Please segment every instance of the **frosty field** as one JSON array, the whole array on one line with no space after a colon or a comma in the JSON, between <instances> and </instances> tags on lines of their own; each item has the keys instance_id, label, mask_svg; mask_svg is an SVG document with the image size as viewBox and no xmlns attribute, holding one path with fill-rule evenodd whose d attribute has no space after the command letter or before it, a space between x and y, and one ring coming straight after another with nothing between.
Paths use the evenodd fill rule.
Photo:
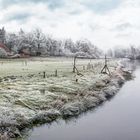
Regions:
<instances>
[{"instance_id":1,"label":"frosty field","mask_svg":"<svg viewBox=\"0 0 140 140\"><path fill-rule=\"evenodd\" d=\"M55 58L38 58L7 60L0 60L0 112L0 127L2 128L1 132L2 136L14 137L21 136L21 132L24 128L31 127L35 125L53 121L59 117L67 117L71 116L78 115L82 112L94 107L98 105L106 100L117 92L121 86L130 75L131 74L119 67L118 60L109 60L108 65L111 72L111 76L99 73L104 65L104 60L77 59L76 66L79 71L80 75L72 72L73 68L73 58L65 58L57 57ZM45 77L43 76L45 71Z\"/></svg>"}]
</instances>

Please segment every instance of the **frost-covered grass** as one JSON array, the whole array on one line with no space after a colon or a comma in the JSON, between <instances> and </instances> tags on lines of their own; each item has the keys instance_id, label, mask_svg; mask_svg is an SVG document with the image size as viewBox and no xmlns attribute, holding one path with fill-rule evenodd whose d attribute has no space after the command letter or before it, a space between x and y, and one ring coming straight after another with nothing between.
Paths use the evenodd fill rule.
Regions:
<instances>
[{"instance_id":1,"label":"frost-covered grass","mask_svg":"<svg viewBox=\"0 0 140 140\"><path fill-rule=\"evenodd\" d=\"M0 62L0 74L1 76L18 75L34 74L45 71L48 75L53 75L56 69L57 70L59 74L63 74L68 73L68 74L72 72L73 62L73 58L62 58L64 57L51 58L47 57L49 58L37 58L21 59L17 59L7 60L1 59ZM89 63L93 64L95 70L92 72L96 72L97 70L95 69L100 67L103 62L103 60L97 60L91 59L93 60L85 59L77 59L76 64L77 62L77 67L80 71L83 70L83 66L84 66L86 70L86 68L88 64ZM98 65L98 66L97 68L96 65Z\"/></svg>"},{"instance_id":2,"label":"frost-covered grass","mask_svg":"<svg viewBox=\"0 0 140 140\"><path fill-rule=\"evenodd\" d=\"M80 111L84 111L88 108L96 106L100 101L106 100L106 96L113 94L116 89L113 89L115 84L116 83L112 84L110 76L102 74L100 74L101 69L104 65L104 61L100 60L78 59L76 63L79 71L83 76L72 73L73 67L73 58L61 58L34 58L18 60L0 60L1 66L0 73L1 77L0 88L0 124L8 123L8 127L13 124L19 126L29 121L33 123L39 122L39 120L46 120L46 116L44 113L51 110L52 115L52 109L56 111L54 114L61 114L66 115L79 114L78 106L80 106ZM108 64L111 72L113 72L117 66L117 60L110 60ZM110 86L111 91L109 94L106 87ZM44 70L46 73L46 78L43 78L43 74ZM55 74L56 68L58 72L57 77ZM88 64L88 68L90 62L90 68L86 69ZM103 89L106 91L102 94ZM42 119L38 119L40 115Z\"/></svg>"}]
</instances>

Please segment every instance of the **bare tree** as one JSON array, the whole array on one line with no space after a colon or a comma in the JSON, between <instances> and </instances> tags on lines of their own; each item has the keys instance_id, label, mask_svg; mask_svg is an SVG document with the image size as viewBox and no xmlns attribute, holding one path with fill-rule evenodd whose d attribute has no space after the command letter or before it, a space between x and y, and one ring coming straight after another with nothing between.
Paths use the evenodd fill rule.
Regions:
<instances>
[{"instance_id":1,"label":"bare tree","mask_svg":"<svg viewBox=\"0 0 140 140\"><path fill-rule=\"evenodd\" d=\"M4 44L5 44L6 38L6 32L4 26L1 30L0 28L0 42Z\"/></svg>"},{"instance_id":2,"label":"bare tree","mask_svg":"<svg viewBox=\"0 0 140 140\"><path fill-rule=\"evenodd\" d=\"M40 29L36 29L33 33L34 39L34 43L37 48L37 56L41 55L41 48L44 47L46 40L46 38L44 34Z\"/></svg>"}]
</instances>

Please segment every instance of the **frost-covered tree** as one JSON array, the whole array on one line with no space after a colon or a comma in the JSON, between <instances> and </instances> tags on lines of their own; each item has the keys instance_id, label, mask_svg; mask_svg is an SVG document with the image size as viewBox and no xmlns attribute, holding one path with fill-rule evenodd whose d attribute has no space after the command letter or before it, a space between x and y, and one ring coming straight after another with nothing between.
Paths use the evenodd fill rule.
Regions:
<instances>
[{"instance_id":1,"label":"frost-covered tree","mask_svg":"<svg viewBox=\"0 0 140 140\"><path fill-rule=\"evenodd\" d=\"M0 28L0 43L3 43L4 44L6 40L6 32L4 26L1 30Z\"/></svg>"},{"instance_id":2,"label":"frost-covered tree","mask_svg":"<svg viewBox=\"0 0 140 140\"><path fill-rule=\"evenodd\" d=\"M126 49L122 49L121 47L116 47L114 50L114 57L119 58L123 58L127 56Z\"/></svg>"},{"instance_id":3,"label":"frost-covered tree","mask_svg":"<svg viewBox=\"0 0 140 140\"><path fill-rule=\"evenodd\" d=\"M24 48L30 48L31 46L31 41L29 37L29 34L27 33L22 32L24 31L20 31L18 37L19 44L18 45L18 49L20 50Z\"/></svg>"},{"instance_id":4,"label":"frost-covered tree","mask_svg":"<svg viewBox=\"0 0 140 140\"><path fill-rule=\"evenodd\" d=\"M18 36L17 43L18 41L17 45L18 43L17 48L19 53L23 53L23 50L26 50L26 53L30 54L32 56L36 56L38 51L38 49L36 45L36 38L35 40L34 35L31 31L31 33L25 32L21 29L17 36Z\"/></svg>"},{"instance_id":5,"label":"frost-covered tree","mask_svg":"<svg viewBox=\"0 0 140 140\"><path fill-rule=\"evenodd\" d=\"M90 53L90 51L91 43L89 41L85 40L78 40L76 43L77 52L78 51L86 53Z\"/></svg>"},{"instance_id":6,"label":"frost-covered tree","mask_svg":"<svg viewBox=\"0 0 140 140\"><path fill-rule=\"evenodd\" d=\"M80 40L76 41L76 43L74 42L70 39L63 40L55 39L49 36L47 36L39 29L37 29L31 32L26 32L22 29L17 33L6 33L5 29L3 28L1 29L0 30L0 39L1 43L3 43L9 48L11 52L15 54L18 53L23 54L25 50L32 56L46 55L55 56L75 56L75 54L79 53L84 56L95 58L99 57L101 53L101 51L93 44L90 41L86 40Z\"/></svg>"},{"instance_id":7,"label":"frost-covered tree","mask_svg":"<svg viewBox=\"0 0 140 140\"><path fill-rule=\"evenodd\" d=\"M64 42L64 50L65 52L70 54L71 53L76 53L77 51L77 49L74 42L70 39L66 39Z\"/></svg>"},{"instance_id":8,"label":"frost-covered tree","mask_svg":"<svg viewBox=\"0 0 140 140\"><path fill-rule=\"evenodd\" d=\"M59 56L63 55L62 45L62 41L61 40L57 40L52 38L48 38L46 42L47 44L46 43L47 47L48 53L50 56Z\"/></svg>"},{"instance_id":9,"label":"frost-covered tree","mask_svg":"<svg viewBox=\"0 0 140 140\"><path fill-rule=\"evenodd\" d=\"M7 53L4 49L0 48L0 58L6 58L7 57Z\"/></svg>"},{"instance_id":10,"label":"frost-covered tree","mask_svg":"<svg viewBox=\"0 0 140 140\"><path fill-rule=\"evenodd\" d=\"M119 58L127 58L134 59L138 58L136 57L140 55L140 49L136 47L131 45L132 46L127 47L123 48L125 47L116 47L113 49L114 57Z\"/></svg>"},{"instance_id":11,"label":"frost-covered tree","mask_svg":"<svg viewBox=\"0 0 140 140\"><path fill-rule=\"evenodd\" d=\"M101 51L88 40L78 40L76 43L77 52L81 52L86 53L84 54L93 58L98 58L101 52Z\"/></svg>"},{"instance_id":12,"label":"frost-covered tree","mask_svg":"<svg viewBox=\"0 0 140 140\"><path fill-rule=\"evenodd\" d=\"M37 55L41 55L41 48L45 47L46 43L46 37L44 33L39 29L35 29L37 30L34 30L32 34L33 34L34 46L37 47Z\"/></svg>"},{"instance_id":13,"label":"frost-covered tree","mask_svg":"<svg viewBox=\"0 0 140 140\"><path fill-rule=\"evenodd\" d=\"M7 35L6 33L6 40L5 45L10 49L8 50L12 51L16 53L18 49L19 39L18 41L18 36L16 34L12 33L8 33Z\"/></svg>"}]
</instances>

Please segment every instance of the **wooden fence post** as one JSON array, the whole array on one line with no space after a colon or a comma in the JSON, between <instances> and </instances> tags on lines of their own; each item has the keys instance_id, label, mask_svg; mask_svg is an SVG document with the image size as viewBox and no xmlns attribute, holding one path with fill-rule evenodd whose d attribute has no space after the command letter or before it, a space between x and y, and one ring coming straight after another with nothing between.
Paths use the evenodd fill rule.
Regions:
<instances>
[{"instance_id":1,"label":"wooden fence post","mask_svg":"<svg viewBox=\"0 0 140 140\"><path fill-rule=\"evenodd\" d=\"M58 73L56 68L55 73L55 77L57 77Z\"/></svg>"},{"instance_id":2,"label":"wooden fence post","mask_svg":"<svg viewBox=\"0 0 140 140\"><path fill-rule=\"evenodd\" d=\"M43 74L43 78L46 78L46 72L44 70Z\"/></svg>"}]
</instances>

